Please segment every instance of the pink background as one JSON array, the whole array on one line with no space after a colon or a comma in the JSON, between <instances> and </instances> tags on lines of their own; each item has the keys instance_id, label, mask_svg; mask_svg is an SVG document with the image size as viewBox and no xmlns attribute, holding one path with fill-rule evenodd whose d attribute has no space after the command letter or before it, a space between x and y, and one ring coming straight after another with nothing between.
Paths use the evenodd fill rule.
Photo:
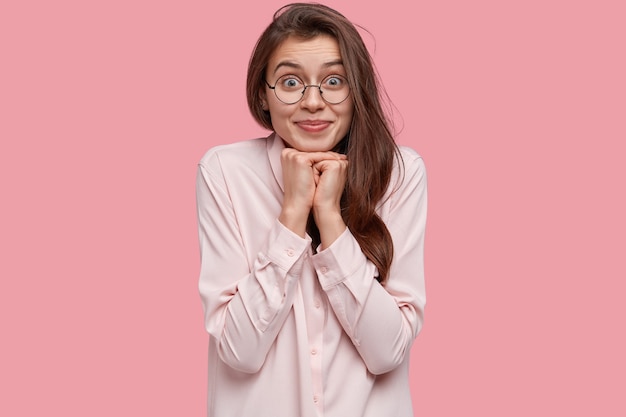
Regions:
<instances>
[{"instance_id":1,"label":"pink background","mask_svg":"<svg viewBox=\"0 0 626 417\"><path fill-rule=\"evenodd\" d=\"M256 39L282 1L247 2L115 0L101 1L4 1L0 7L0 278L0 416L204 416L207 342L197 290L199 263L195 214L194 184L197 160L213 145L266 135L251 119L245 104L244 82L247 60ZM365 37L403 124L398 142L417 148L428 164L430 192L426 263L428 300L425 328L413 347L411 384L417 416L626 416L625 258L626 14L623 1L491 0L386 1L375 3L336 0L328 3L373 33Z\"/></svg>"}]
</instances>

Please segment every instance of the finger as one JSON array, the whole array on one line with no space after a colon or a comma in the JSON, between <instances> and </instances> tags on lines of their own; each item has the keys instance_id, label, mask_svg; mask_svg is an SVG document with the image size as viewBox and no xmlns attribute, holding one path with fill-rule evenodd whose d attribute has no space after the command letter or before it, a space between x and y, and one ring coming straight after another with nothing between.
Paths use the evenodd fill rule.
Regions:
<instances>
[{"instance_id":1,"label":"finger","mask_svg":"<svg viewBox=\"0 0 626 417\"><path fill-rule=\"evenodd\" d=\"M316 171L320 171L321 172L334 169L338 170L342 170L348 167L348 160L323 160L314 164L313 167Z\"/></svg>"},{"instance_id":2,"label":"finger","mask_svg":"<svg viewBox=\"0 0 626 417\"><path fill-rule=\"evenodd\" d=\"M310 162L312 165L318 162L325 160L346 160L348 156L331 151L325 152L304 152L294 151L292 152L288 152L287 156L291 158L303 158ZM285 155L285 153L282 154Z\"/></svg>"},{"instance_id":3,"label":"finger","mask_svg":"<svg viewBox=\"0 0 626 417\"><path fill-rule=\"evenodd\" d=\"M331 159L334 159L343 160L347 159L347 155L331 151L326 151L328 152L322 152L332 157Z\"/></svg>"}]
</instances>

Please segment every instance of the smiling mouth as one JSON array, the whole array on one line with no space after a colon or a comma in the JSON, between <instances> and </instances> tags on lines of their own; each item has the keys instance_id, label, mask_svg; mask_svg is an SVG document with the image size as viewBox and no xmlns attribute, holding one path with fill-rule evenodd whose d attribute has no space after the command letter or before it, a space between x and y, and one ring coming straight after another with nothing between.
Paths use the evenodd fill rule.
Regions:
<instances>
[{"instance_id":1,"label":"smiling mouth","mask_svg":"<svg viewBox=\"0 0 626 417\"><path fill-rule=\"evenodd\" d=\"M318 132L323 130L328 127L331 123L329 121L315 120L308 120L304 121L296 122L296 123L300 128L308 132Z\"/></svg>"}]
</instances>

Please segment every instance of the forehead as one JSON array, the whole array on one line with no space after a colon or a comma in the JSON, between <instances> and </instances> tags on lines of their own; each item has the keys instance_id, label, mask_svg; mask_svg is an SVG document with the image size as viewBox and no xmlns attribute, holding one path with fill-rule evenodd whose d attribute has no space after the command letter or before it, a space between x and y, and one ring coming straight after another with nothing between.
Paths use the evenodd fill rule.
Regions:
<instances>
[{"instance_id":1,"label":"forehead","mask_svg":"<svg viewBox=\"0 0 626 417\"><path fill-rule=\"evenodd\" d=\"M290 68L301 69L307 71L314 71L332 65L341 65L342 59L338 43L332 36L326 35L320 35L313 38L307 39L291 36L281 43L273 52L268 63L268 73L274 73L282 68Z\"/></svg>"}]
</instances>

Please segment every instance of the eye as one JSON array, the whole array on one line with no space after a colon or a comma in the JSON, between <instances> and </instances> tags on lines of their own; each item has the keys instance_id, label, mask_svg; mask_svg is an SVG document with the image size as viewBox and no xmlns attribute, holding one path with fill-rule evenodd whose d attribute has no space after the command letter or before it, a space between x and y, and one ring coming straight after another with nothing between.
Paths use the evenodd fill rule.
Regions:
<instances>
[{"instance_id":1,"label":"eye","mask_svg":"<svg viewBox=\"0 0 626 417\"><path fill-rule=\"evenodd\" d=\"M347 85L347 81L342 76L336 75L332 75L324 79L323 85L328 88L337 89L345 87Z\"/></svg>"},{"instance_id":2,"label":"eye","mask_svg":"<svg viewBox=\"0 0 626 417\"><path fill-rule=\"evenodd\" d=\"M294 76L288 75L280 78L279 81L280 86L284 89L289 89L289 90L302 88L303 84L301 80Z\"/></svg>"}]
</instances>

